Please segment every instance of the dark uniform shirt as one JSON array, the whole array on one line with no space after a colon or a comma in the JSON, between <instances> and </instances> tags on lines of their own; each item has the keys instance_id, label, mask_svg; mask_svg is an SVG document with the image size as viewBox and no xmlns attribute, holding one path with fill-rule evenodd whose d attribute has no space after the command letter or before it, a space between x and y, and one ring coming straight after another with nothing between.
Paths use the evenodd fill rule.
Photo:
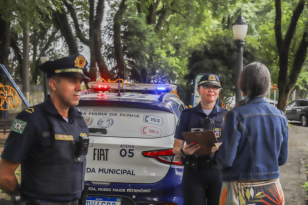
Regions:
<instances>
[{"instance_id":1,"label":"dark uniform shirt","mask_svg":"<svg viewBox=\"0 0 308 205\"><path fill-rule=\"evenodd\" d=\"M46 133L50 133L52 129L48 121L44 115L43 111L39 105L37 105L26 109L18 114L14 121L3 151L0 158L2 158L15 163L21 163L21 167L23 170L23 165L26 161L31 160L35 160L35 157L48 150L51 144L51 140L47 141L42 141L41 139ZM54 196L50 195L46 196L42 195L38 195L34 193L28 193L22 190L20 191L29 199L33 199L69 201L81 198L81 193L69 195ZM46 108L48 113L55 116L60 120L65 121L59 113L48 96L48 97L43 103ZM72 124L76 120L76 116L80 116L81 114L77 108L73 107L69 109L69 114L68 123ZM21 180L21 185L23 182L23 177Z\"/></svg>"},{"instance_id":2,"label":"dark uniform shirt","mask_svg":"<svg viewBox=\"0 0 308 205\"><path fill-rule=\"evenodd\" d=\"M200 102L197 106L192 108L183 110L183 111L178 121L175 134L175 138L185 141L182 135L183 132L190 132L195 128L203 129L204 127L203 121L207 118L209 118L213 123L212 129L213 129L215 137L216 137L218 142L222 142L222 133L224 125L223 120L224 115L227 110L216 105L215 106L211 113L207 116L202 109Z\"/></svg>"}]
</instances>

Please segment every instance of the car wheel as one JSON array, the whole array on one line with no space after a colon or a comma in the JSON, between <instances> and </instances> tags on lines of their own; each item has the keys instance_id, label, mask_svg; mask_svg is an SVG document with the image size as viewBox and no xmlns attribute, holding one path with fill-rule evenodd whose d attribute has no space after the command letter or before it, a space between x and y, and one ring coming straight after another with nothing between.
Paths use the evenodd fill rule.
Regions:
<instances>
[{"instance_id":1,"label":"car wheel","mask_svg":"<svg viewBox=\"0 0 308 205\"><path fill-rule=\"evenodd\" d=\"M307 117L304 115L302 115L300 119L301 125L303 126L307 126Z\"/></svg>"}]
</instances>

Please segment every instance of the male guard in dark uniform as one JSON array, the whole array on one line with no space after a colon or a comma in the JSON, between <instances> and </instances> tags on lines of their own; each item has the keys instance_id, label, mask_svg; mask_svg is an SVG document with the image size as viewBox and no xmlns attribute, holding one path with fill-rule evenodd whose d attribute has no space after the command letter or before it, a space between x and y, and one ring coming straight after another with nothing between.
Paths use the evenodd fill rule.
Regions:
<instances>
[{"instance_id":1,"label":"male guard in dark uniform","mask_svg":"<svg viewBox=\"0 0 308 205\"><path fill-rule=\"evenodd\" d=\"M222 135L224 125L222 121L227 110L216 105L216 101L219 95L221 89L221 85L218 76L214 74L207 74L202 77L198 83L198 91L201 97L201 102L196 107L189 109L185 109L182 113L178 121L176 129L174 146L173 149L175 153L182 156L182 163L184 166L184 170L182 182L182 191L185 205L205 205L206 203L209 205L218 205L221 186L220 175L220 171L212 165L211 160L212 155L193 156L192 154L197 150L201 148L198 144L190 144L183 146L185 141L182 135L183 132L203 131L208 130L213 130L215 136L218 142L223 142Z\"/></svg>"},{"instance_id":2,"label":"male guard in dark uniform","mask_svg":"<svg viewBox=\"0 0 308 205\"><path fill-rule=\"evenodd\" d=\"M81 83L84 79L88 79L83 73L83 69L89 64L82 55L78 54L52 61L48 61L41 65L40 69L47 74L49 84L50 94L43 103L27 108L17 115L12 125L11 130L0 159L0 188L6 193L11 195L15 204L45 205L78 205L81 194L84 188L84 180L86 164L86 157L89 132L86 124L78 109L73 106L78 106L82 89ZM19 186L14 173L16 169L21 163L21 184Z\"/></svg>"}]
</instances>

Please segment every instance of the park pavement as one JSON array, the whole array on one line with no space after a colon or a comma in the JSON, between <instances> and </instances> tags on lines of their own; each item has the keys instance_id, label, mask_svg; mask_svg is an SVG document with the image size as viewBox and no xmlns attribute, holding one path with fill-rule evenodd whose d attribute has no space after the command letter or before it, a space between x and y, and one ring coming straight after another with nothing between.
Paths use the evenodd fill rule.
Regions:
<instances>
[{"instance_id":1,"label":"park pavement","mask_svg":"<svg viewBox=\"0 0 308 205\"><path fill-rule=\"evenodd\" d=\"M308 142L308 127L302 127L299 123L295 122L291 122L291 126L289 132L289 155L288 160L286 164L280 167L280 181L282 185L284 192L286 201L285 205L306 205L306 197L307 193L302 187L303 183L307 180L307 176ZM0 134L0 139L4 139L8 136ZM0 143L0 154L2 153L3 147L2 143ZM0 198L9 196L3 195L0 190Z\"/></svg>"},{"instance_id":2,"label":"park pavement","mask_svg":"<svg viewBox=\"0 0 308 205\"><path fill-rule=\"evenodd\" d=\"M288 159L286 164L280 167L280 182L281 182L285 197L285 205L302 205L306 204L306 200L307 192L302 188L303 182L307 181L308 145L308 127L302 127L299 122L294 122L290 121L291 126L289 130L289 154Z\"/></svg>"}]
</instances>

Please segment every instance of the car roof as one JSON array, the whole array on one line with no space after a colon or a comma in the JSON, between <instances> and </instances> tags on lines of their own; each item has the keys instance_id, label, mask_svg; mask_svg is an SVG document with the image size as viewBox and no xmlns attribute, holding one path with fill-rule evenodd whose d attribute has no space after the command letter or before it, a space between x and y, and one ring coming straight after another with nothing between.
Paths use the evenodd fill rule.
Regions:
<instances>
[{"instance_id":1,"label":"car roof","mask_svg":"<svg viewBox=\"0 0 308 205\"><path fill-rule=\"evenodd\" d=\"M92 93L90 94L86 94L82 95L78 106L103 106L101 105L108 106L129 107L134 108L147 109L160 110L173 113L175 112L174 107L170 101L176 102L171 98L178 97L172 93L165 93L161 95L145 94L121 94L121 96L117 96L117 93ZM170 102L164 102L168 100Z\"/></svg>"}]
</instances>

